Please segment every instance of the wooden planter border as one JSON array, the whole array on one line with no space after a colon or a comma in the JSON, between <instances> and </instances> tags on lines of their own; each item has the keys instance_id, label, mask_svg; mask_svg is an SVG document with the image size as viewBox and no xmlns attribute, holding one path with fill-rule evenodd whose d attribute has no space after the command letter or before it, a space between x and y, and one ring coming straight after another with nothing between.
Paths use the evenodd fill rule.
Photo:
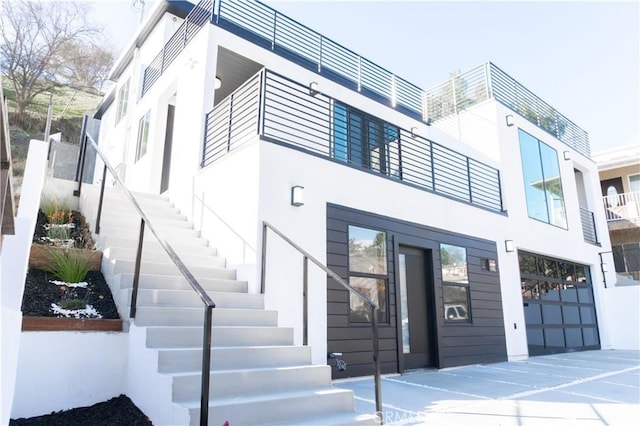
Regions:
<instances>
[{"instance_id":1,"label":"wooden planter border","mask_svg":"<svg viewBox=\"0 0 640 426\"><path fill-rule=\"evenodd\" d=\"M99 319L95 318L89 319L80 319L60 317L45 317L23 316L22 323L22 331L122 331L122 319Z\"/></svg>"}]
</instances>

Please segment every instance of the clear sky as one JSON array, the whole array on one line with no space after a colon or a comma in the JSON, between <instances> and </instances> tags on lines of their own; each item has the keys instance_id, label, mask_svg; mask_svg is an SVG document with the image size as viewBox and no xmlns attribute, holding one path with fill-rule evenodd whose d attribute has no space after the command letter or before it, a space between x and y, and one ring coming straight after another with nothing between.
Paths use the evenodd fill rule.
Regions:
<instances>
[{"instance_id":1,"label":"clear sky","mask_svg":"<svg viewBox=\"0 0 640 426\"><path fill-rule=\"evenodd\" d=\"M265 0L269 5L420 87L428 88L442 82L455 70L465 71L490 60L589 133L592 152L629 144L640 144L640 1L529 2L483 1L289 1ZM105 25L113 44L122 47L136 28L138 16L131 6L131 0L96 1L93 14ZM147 10L157 0L147 0Z\"/></svg>"}]
</instances>

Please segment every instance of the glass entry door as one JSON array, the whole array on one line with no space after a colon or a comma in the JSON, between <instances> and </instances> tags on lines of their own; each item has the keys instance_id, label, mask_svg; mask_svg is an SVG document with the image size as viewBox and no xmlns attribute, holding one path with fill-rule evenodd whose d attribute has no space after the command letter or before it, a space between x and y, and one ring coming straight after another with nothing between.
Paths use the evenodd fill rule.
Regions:
<instances>
[{"instance_id":1,"label":"glass entry door","mask_svg":"<svg viewBox=\"0 0 640 426\"><path fill-rule=\"evenodd\" d=\"M401 246L398 260L401 321L402 349L404 360L404 370L436 366L434 330L436 325L433 316L433 286L431 282L432 269L429 265L427 255L428 251L411 247Z\"/></svg>"}]
</instances>

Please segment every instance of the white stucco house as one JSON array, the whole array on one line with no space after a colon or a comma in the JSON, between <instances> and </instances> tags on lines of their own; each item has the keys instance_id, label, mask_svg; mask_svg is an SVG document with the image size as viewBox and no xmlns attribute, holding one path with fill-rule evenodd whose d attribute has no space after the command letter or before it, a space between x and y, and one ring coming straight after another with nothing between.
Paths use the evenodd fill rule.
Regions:
<instances>
[{"instance_id":1,"label":"white stucco house","mask_svg":"<svg viewBox=\"0 0 640 426\"><path fill-rule=\"evenodd\" d=\"M237 424L256 422L245 406L275 413L260 421L299 421L285 406L311 407L302 417L352 411L352 396L312 393L328 380L373 374L371 312L364 302L307 259L314 258L376 304L381 373L399 373L418 368L438 368L521 359L541 354L616 347L607 310L607 288L615 285L615 273L602 265L613 264L596 163L591 159L587 132L492 63L482 64L429 89L422 89L258 1L204 0L195 6L188 2L159 2L111 71L114 87L93 117L100 121L99 145L122 180L135 193L155 194L169 200L190 228L181 234L161 219L158 226L200 282L211 282L211 298L221 300L214 312L213 346L261 348L260 359L281 371L241 364L251 357L241 352L211 352L214 369L228 362L232 371L213 376L212 418ZM186 357L198 373L197 350L203 324L180 305L181 294L162 294L162 288L148 283L150 295L140 296L137 316L129 324L126 394L158 425L198 421L198 374L185 378L181 365ZM138 230L117 234L116 219L102 225L98 240L105 252L105 269L126 318L131 287L116 262L133 258ZM163 261L143 256L142 275L160 276ZM140 196L150 217L160 206L149 196ZM88 215L95 214L95 197L80 198ZM348 367L341 372L328 357L335 353ZM152 307L177 305L162 318ZM236 291L247 297L238 306L227 293ZM264 350L268 346L290 345L289 353ZM103 208L103 221L114 214L108 201ZM94 176L101 181L103 163L97 162ZM226 335L235 326L243 341ZM303 250L294 249L273 228ZM261 388L262 380L282 385ZM254 388L243 390L245 375ZM295 353L306 339L305 353Z\"/></svg>"}]
</instances>

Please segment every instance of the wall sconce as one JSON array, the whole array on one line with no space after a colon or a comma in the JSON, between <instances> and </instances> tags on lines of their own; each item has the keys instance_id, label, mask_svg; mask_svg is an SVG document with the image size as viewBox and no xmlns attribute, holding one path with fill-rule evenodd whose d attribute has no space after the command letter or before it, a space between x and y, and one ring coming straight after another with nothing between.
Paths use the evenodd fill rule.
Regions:
<instances>
[{"instance_id":1,"label":"wall sconce","mask_svg":"<svg viewBox=\"0 0 640 426\"><path fill-rule=\"evenodd\" d=\"M514 240L505 240L505 248L506 252L514 252L515 250Z\"/></svg>"},{"instance_id":2,"label":"wall sconce","mask_svg":"<svg viewBox=\"0 0 640 426\"><path fill-rule=\"evenodd\" d=\"M220 88L222 83L220 78L216 76L214 82L214 89L217 90Z\"/></svg>"},{"instance_id":3,"label":"wall sconce","mask_svg":"<svg viewBox=\"0 0 640 426\"><path fill-rule=\"evenodd\" d=\"M602 263L601 264L601 268L603 273L609 272L608 271L608 264L604 262Z\"/></svg>"},{"instance_id":4,"label":"wall sconce","mask_svg":"<svg viewBox=\"0 0 640 426\"><path fill-rule=\"evenodd\" d=\"M571 160L571 156L569 151L563 151L563 156L565 161Z\"/></svg>"},{"instance_id":5,"label":"wall sconce","mask_svg":"<svg viewBox=\"0 0 640 426\"><path fill-rule=\"evenodd\" d=\"M293 186L291 189L291 205L297 207L303 206L304 204L303 197L303 193L304 187L300 186Z\"/></svg>"},{"instance_id":6,"label":"wall sconce","mask_svg":"<svg viewBox=\"0 0 640 426\"><path fill-rule=\"evenodd\" d=\"M512 126L514 125L514 120L513 122L514 116L512 115L506 115L506 118L505 116L507 126L511 127Z\"/></svg>"},{"instance_id":7,"label":"wall sconce","mask_svg":"<svg viewBox=\"0 0 640 426\"><path fill-rule=\"evenodd\" d=\"M411 130L411 137L414 138L417 136L417 132L418 128L416 127L412 127Z\"/></svg>"},{"instance_id":8,"label":"wall sconce","mask_svg":"<svg viewBox=\"0 0 640 426\"><path fill-rule=\"evenodd\" d=\"M311 96L316 96L319 92L318 87L318 82L314 81L309 84L309 92Z\"/></svg>"}]
</instances>

